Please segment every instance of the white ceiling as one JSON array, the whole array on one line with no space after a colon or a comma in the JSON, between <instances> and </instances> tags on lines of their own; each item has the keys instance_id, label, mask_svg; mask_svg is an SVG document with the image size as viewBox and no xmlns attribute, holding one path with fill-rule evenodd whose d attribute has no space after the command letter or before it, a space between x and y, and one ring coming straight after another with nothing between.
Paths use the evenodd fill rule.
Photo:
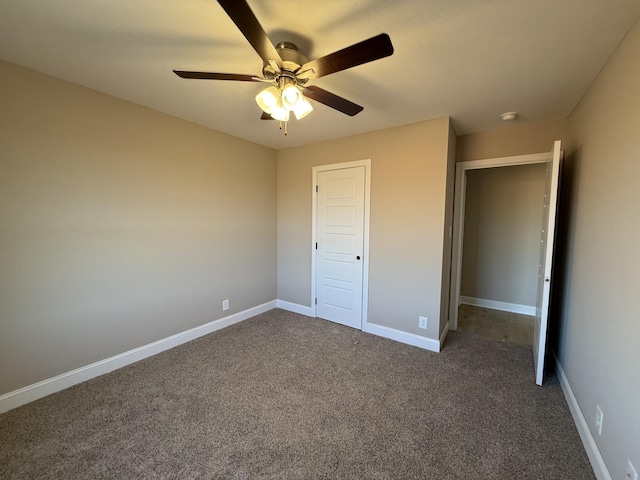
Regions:
<instances>
[{"instance_id":1,"label":"white ceiling","mask_svg":"<svg viewBox=\"0 0 640 480\"><path fill-rule=\"evenodd\" d=\"M569 114L640 14L639 0L247 0L251 8L272 41L293 40L309 58L320 57L383 32L389 33L395 49L395 55L312 81L316 85L364 106L364 111L353 118L314 102L315 112L300 121L291 121L287 138L278 130L276 122L262 121L253 96L264 87L263 83L187 80L174 76L172 69L249 74L260 74L262 61L215 0L1 0L0 5L0 58L264 145L279 149L450 115L459 134L488 130L500 125L499 113L518 110L522 122L561 118Z\"/></svg>"}]
</instances>

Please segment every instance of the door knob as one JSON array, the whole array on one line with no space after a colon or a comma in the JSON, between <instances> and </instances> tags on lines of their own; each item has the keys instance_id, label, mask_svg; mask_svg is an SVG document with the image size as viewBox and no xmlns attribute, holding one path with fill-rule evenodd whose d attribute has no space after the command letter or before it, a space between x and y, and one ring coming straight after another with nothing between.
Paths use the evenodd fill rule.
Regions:
<instances>
[{"instance_id":1,"label":"door knob","mask_svg":"<svg viewBox=\"0 0 640 480\"><path fill-rule=\"evenodd\" d=\"M360 260L361 257L359 255L355 257L357 258L355 259Z\"/></svg>"}]
</instances>

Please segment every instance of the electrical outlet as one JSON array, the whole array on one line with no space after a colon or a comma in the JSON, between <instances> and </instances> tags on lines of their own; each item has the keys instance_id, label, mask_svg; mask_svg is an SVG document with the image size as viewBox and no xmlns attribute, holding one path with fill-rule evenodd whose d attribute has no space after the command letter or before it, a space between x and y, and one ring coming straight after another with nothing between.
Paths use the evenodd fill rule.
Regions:
<instances>
[{"instance_id":1,"label":"electrical outlet","mask_svg":"<svg viewBox=\"0 0 640 480\"><path fill-rule=\"evenodd\" d=\"M427 317L419 316L419 328L423 329L427 329L427 325L428 319Z\"/></svg>"},{"instance_id":2,"label":"electrical outlet","mask_svg":"<svg viewBox=\"0 0 640 480\"><path fill-rule=\"evenodd\" d=\"M595 425L598 435L602 435L603 415L604 414L598 404L596 407L597 410L595 420Z\"/></svg>"},{"instance_id":3,"label":"electrical outlet","mask_svg":"<svg viewBox=\"0 0 640 480\"><path fill-rule=\"evenodd\" d=\"M626 472L626 478L630 480L638 480L638 475L633 465L630 460L628 460Z\"/></svg>"},{"instance_id":4,"label":"electrical outlet","mask_svg":"<svg viewBox=\"0 0 640 480\"><path fill-rule=\"evenodd\" d=\"M229 309L229 299L224 299L222 303L222 307L223 311L225 311Z\"/></svg>"}]
</instances>

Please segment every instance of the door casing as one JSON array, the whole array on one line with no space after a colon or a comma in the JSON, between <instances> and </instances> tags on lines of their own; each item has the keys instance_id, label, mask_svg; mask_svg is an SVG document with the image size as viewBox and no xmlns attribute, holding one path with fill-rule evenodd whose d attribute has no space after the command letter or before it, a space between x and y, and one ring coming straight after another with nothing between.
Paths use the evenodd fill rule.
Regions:
<instances>
[{"instance_id":1,"label":"door casing","mask_svg":"<svg viewBox=\"0 0 640 480\"><path fill-rule=\"evenodd\" d=\"M460 302L460 290L461 282L465 208L467 176L469 170L523 165L548 162L550 158L550 152L545 153L515 156L469 161L456 163L455 192L453 231L451 288L449 309L450 315L449 322L450 330L457 330L458 316L458 306Z\"/></svg>"}]
</instances>

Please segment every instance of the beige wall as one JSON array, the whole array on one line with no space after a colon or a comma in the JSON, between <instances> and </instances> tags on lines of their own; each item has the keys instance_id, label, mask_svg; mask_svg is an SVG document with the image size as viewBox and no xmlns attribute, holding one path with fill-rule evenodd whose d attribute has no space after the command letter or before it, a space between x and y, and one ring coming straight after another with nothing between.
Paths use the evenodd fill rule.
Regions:
<instances>
[{"instance_id":1,"label":"beige wall","mask_svg":"<svg viewBox=\"0 0 640 480\"><path fill-rule=\"evenodd\" d=\"M541 153L550 151L555 140L566 140L567 120L556 120L554 121L532 122L516 122L495 130L459 136L457 142L457 161L468 161L529 154Z\"/></svg>"},{"instance_id":2,"label":"beige wall","mask_svg":"<svg viewBox=\"0 0 640 480\"><path fill-rule=\"evenodd\" d=\"M262 147L1 61L0 70L0 394L128 350L221 317L221 300L230 298L232 313L276 299L276 151Z\"/></svg>"},{"instance_id":3,"label":"beige wall","mask_svg":"<svg viewBox=\"0 0 640 480\"><path fill-rule=\"evenodd\" d=\"M545 164L532 164L467 171L467 180L461 288L461 295L475 298L535 307L536 301L538 266L540 250L540 232L542 224L542 209L545 186Z\"/></svg>"},{"instance_id":4,"label":"beige wall","mask_svg":"<svg viewBox=\"0 0 640 480\"><path fill-rule=\"evenodd\" d=\"M640 472L640 384L638 370L640 363L640 309L638 300L640 255L640 224L638 220L640 203L640 23L633 28L570 117L565 162L562 200L565 206L559 225L566 267L556 279L565 284L560 296L562 321L558 351L561 363L591 430L597 404L602 408L604 415L602 436L593 435L613 478L625 478L625 464L629 458Z\"/></svg>"},{"instance_id":5,"label":"beige wall","mask_svg":"<svg viewBox=\"0 0 640 480\"><path fill-rule=\"evenodd\" d=\"M371 159L371 194L368 322L424 336L426 331L418 328L418 315L429 317L428 337L438 338L440 327L441 288L444 249L443 230L445 225L447 165L450 125L448 117L435 120L284 150L278 151L278 299L310 307L311 300L312 166L366 159Z\"/></svg>"}]
</instances>

